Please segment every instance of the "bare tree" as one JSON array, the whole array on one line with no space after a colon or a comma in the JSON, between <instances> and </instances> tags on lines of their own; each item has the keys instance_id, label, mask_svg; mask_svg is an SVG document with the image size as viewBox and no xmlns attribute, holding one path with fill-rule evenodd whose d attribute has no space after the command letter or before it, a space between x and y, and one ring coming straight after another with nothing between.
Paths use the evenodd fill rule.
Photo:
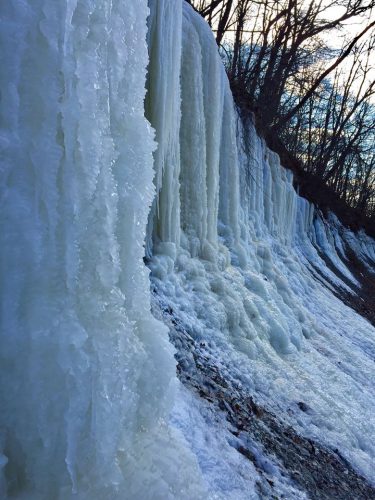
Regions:
<instances>
[{"instance_id":1,"label":"bare tree","mask_svg":"<svg viewBox=\"0 0 375 500\"><path fill-rule=\"evenodd\" d=\"M255 113L258 131L266 137L276 134L288 145L289 152L302 162L305 169L318 177L337 192L345 202L369 214L375 214L374 187L374 105L374 68L371 64L371 58L375 59L375 21L371 20L375 4L375 0L311 0L304 2L297 0L190 0L192 4L207 20L215 33L236 100L241 109L250 110ZM343 36L345 24L349 22L364 25L356 34ZM339 15L333 16L334 7L339 7ZM335 37L336 47L330 46L330 40Z\"/></svg>"}]
</instances>

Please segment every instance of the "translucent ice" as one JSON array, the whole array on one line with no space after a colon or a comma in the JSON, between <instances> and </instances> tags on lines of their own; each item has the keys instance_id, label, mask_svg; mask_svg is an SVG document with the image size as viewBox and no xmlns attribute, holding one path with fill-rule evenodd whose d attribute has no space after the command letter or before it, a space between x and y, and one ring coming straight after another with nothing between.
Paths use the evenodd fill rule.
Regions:
<instances>
[{"instance_id":1,"label":"translucent ice","mask_svg":"<svg viewBox=\"0 0 375 500\"><path fill-rule=\"evenodd\" d=\"M199 496L199 479L193 483L189 479L196 474L195 464L181 438L167 424L176 381L174 360L166 328L151 315L148 271L143 262L145 235L149 209L154 197L153 168L154 134L144 116L145 81L148 58L146 38L148 9L146 1L16 1L1 3L1 34L5 71L1 71L1 140L3 151L1 183L1 325L0 348L1 412L0 457L2 494L42 499L102 498L193 498Z\"/></svg>"}]
</instances>

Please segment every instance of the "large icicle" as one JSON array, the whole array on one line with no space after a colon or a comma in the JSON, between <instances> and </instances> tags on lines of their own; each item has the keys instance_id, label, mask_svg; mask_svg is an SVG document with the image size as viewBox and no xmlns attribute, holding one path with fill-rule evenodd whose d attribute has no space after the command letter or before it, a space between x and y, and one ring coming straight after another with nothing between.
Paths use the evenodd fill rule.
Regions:
<instances>
[{"instance_id":1,"label":"large icicle","mask_svg":"<svg viewBox=\"0 0 375 500\"><path fill-rule=\"evenodd\" d=\"M5 72L1 72L2 120L1 139L5 157L1 178L1 325L0 348L1 412L1 495L29 498L145 499L194 498L199 490L191 480L197 474L182 442L170 430L167 421L175 383L175 363L165 327L151 316L148 273L143 262L145 232L150 204L154 196L152 158L155 147L153 132L144 117L145 78L148 59L146 41L147 0L49 2L41 0L25 1L1 3L1 33ZM178 121L173 109L168 112Z\"/></svg>"},{"instance_id":2,"label":"large icicle","mask_svg":"<svg viewBox=\"0 0 375 500\"><path fill-rule=\"evenodd\" d=\"M157 195L150 216L149 230L147 239L148 253L152 253L153 239L155 244L168 242L173 249L180 244L180 208L179 185L180 163L180 143L179 139L180 123L180 79L182 3L168 0L150 1L148 41L150 56L147 79L146 114L156 131L156 139L158 146L154 154L155 182Z\"/></svg>"}]
</instances>

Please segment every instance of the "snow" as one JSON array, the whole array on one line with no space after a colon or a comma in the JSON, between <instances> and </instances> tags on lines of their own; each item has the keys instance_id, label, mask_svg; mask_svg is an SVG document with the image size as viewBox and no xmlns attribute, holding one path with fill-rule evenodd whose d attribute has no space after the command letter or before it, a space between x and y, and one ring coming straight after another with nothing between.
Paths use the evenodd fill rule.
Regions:
<instances>
[{"instance_id":1,"label":"snow","mask_svg":"<svg viewBox=\"0 0 375 500\"><path fill-rule=\"evenodd\" d=\"M207 483L210 500L252 500L263 498L261 486L265 477L272 481L275 492L283 498L302 500L308 497L300 490L283 474L277 461L271 462L259 445L247 437L235 437L231 432L231 427L225 424L223 415L215 413L207 402L198 399L181 385L177 395L171 421L185 436L197 458L200 470ZM254 464L237 451L243 440L246 440L246 446L253 454L256 460Z\"/></svg>"}]
</instances>

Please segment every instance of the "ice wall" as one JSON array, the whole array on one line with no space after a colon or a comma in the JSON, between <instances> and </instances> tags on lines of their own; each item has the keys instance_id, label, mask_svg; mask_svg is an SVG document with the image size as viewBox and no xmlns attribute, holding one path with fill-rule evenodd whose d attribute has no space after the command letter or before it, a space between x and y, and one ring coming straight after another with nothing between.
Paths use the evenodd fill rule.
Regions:
<instances>
[{"instance_id":1,"label":"ice wall","mask_svg":"<svg viewBox=\"0 0 375 500\"><path fill-rule=\"evenodd\" d=\"M58 498L121 499L169 498L197 496L198 487L187 482L196 470L178 437L171 434L167 420L176 382L174 360L166 328L151 315L148 271L143 262L147 217L154 197L153 170L154 133L144 117L145 80L148 57L146 40L148 8L146 0L96 1L15 1L0 4L1 38L4 70L1 74L1 143L2 147L0 261L1 286L0 387L1 392L0 437L1 496L46 499Z\"/></svg>"},{"instance_id":2,"label":"ice wall","mask_svg":"<svg viewBox=\"0 0 375 500\"><path fill-rule=\"evenodd\" d=\"M177 247L184 249L192 255L216 260L218 253L233 250L244 265L247 259L243 241L249 241L249 230L260 236L264 228L289 246L298 233L306 234L312 224L313 207L297 195L292 184L292 174L281 167L278 156L268 150L257 136L252 125L243 128L235 108L227 77L211 32L204 21L185 2L152 1L149 23L149 39L150 63L147 83L146 114L156 131L156 139L159 145L155 155L155 182L157 194L150 219L148 247L150 252L166 251L165 242L173 255ZM223 240L226 244L226 250L220 244Z\"/></svg>"},{"instance_id":3,"label":"ice wall","mask_svg":"<svg viewBox=\"0 0 375 500\"><path fill-rule=\"evenodd\" d=\"M345 283L337 278L318 255L321 250L348 281L358 284L341 260L346 258L341 239L351 239L341 228L342 238L337 235L340 222L332 217L330 225L307 200L300 197L293 186L293 173L281 167L278 155L269 150L257 135L251 121L243 124L235 107L228 80L211 31L203 19L185 2L172 2L165 0L151 0L148 38L150 61L147 82L146 115L155 129L158 148L154 154L156 195L149 219L147 245L149 255L166 254L175 262L178 255L184 254L210 261L216 266L227 266L231 262L242 267L259 267L266 258L261 256L265 241L270 239L281 247L291 247L303 242L305 251L318 267L324 267L323 273L341 287L347 289ZM373 242L367 238L368 252L372 254Z\"/></svg>"}]
</instances>

